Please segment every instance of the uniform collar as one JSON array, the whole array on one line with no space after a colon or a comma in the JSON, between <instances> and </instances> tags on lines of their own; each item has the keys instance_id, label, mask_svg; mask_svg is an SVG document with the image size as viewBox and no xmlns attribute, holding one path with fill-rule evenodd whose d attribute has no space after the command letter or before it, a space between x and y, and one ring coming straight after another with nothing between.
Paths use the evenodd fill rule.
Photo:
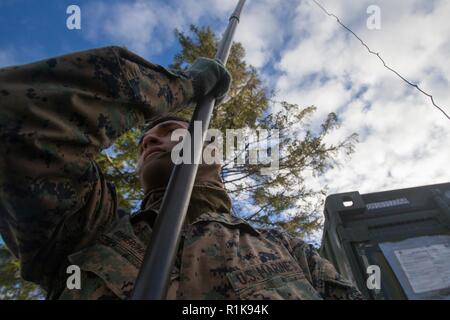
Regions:
<instances>
[{"instance_id":1,"label":"uniform collar","mask_svg":"<svg viewBox=\"0 0 450 320\"><path fill-rule=\"evenodd\" d=\"M187 223L192 223L204 213L212 212L219 213L223 215L231 215L231 200L224 188L214 183L204 182L194 184L186 220ZM141 212L151 212L158 213L166 188L157 188L159 189L154 189L147 193L144 198L141 205Z\"/></svg>"}]
</instances>

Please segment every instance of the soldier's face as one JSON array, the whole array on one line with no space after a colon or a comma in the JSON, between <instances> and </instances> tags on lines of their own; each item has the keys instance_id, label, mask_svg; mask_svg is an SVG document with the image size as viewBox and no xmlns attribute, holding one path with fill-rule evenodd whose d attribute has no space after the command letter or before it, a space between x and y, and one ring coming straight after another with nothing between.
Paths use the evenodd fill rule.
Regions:
<instances>
[{"instance_id":1,"label":"soldier's face","mask_svg":"<svg viewBox=\"0 0 450 320\"><path fill-rule=\"evenodd\" d=\"M174 146L180 142L178 141L171 141L172 132L177 129L187 130L189 124L182 121L171 120L160 123L146 132L138 149L138 160L137 169L141 183L145 193L152 187L161 187L165 185L166 181L170 175L173 165L171 158L171 152Z\"/></svg>"},{"instance_id":2,"label":"soldier's face","mask_svg":"<svg viewBox=\"0 0 450 320\"><path fill-rule=\"evenodd\" d=\"M173 148L180 141L172 141L171 138L172 132L177 129L187 130L188 126L188 123L181 121L170 120L161 123L152 128L146 132L138 149L139 154L138 159L138 170L151 161L158 158L157 156L162 153L171 152Z\"/></svg>"}]
</instances>

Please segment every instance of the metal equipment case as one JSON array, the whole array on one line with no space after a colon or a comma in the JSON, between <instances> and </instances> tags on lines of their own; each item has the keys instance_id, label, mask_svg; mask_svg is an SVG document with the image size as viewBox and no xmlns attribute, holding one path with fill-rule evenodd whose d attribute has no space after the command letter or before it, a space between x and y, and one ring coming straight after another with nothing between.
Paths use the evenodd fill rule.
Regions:
<instances>
[{"instance_id":1,"label":"metal equipment case","mask_svg":"<svg viewBox=\"0 0 450 320\"><path fill-rule=\"evenodd\" d=\"M321 254L332 262L341 274L352 280L368 299L450 299L450 183L432 185L367 194L356 192L335 194L328 196L325 203L325 223L321 250ZM368 289L368 266L378 266L380 271L381 287L377 289Z\"/></svg>"}]
</instances>

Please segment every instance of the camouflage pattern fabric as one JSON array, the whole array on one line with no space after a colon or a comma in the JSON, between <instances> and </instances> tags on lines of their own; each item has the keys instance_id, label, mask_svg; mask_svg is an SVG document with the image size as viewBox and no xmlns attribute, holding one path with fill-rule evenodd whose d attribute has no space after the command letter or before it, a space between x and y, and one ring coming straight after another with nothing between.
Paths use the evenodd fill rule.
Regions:
<instances>
[{"instance_id":1,"label":"camouflage pattern fabric","mask_svg":"<svg viewBox=\"0 0 450 320\"><path fill-rule=\"evenodd\" d=\"M0 232L10 250L20 259L23 278L37 283L49 292L49 298L72 299L129 299L149 238L162 190L148 195L143 209L134 216L120 214L114 187L105 180L100 169L93 159L96 154L109 146L124 132L156 116L184 108L191 104L193 95L192 80L153 64L120 47L109 47L75 53L26 65L0 69ZM282 231L271 229L257 229L230 213L230 201L224 189L213 185L199 184L194 187L190 208L191 219L185 224L177 259L172 273L168 299L358 299L362 297L351 283L341 277L330 263L320 257L313 247ZM66 267L73 263L81 268L81 290L66 288Z\"/></svg>"}]
</instances>

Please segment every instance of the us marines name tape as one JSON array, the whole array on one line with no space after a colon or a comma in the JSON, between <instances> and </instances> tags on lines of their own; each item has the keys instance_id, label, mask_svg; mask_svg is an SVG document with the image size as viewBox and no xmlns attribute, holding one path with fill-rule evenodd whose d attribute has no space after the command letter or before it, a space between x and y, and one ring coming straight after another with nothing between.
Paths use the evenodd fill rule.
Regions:
<instances>
[{"instance_id":1,"label":"us marines name tape","mask_svg":"<svg viewBox=\"0 0 450 320\"><path fill-rule=\"evenodd\" d=\"M277 276L281 276L286 277L291 276L297 276L304 279L303 273L298 265L293 261L289 259L281 259L283 260L272 261L248 267L244 269L228 273L227 276L235 290L240 291L251 286L267 281Z\"/></svg>"}]
</instances>

